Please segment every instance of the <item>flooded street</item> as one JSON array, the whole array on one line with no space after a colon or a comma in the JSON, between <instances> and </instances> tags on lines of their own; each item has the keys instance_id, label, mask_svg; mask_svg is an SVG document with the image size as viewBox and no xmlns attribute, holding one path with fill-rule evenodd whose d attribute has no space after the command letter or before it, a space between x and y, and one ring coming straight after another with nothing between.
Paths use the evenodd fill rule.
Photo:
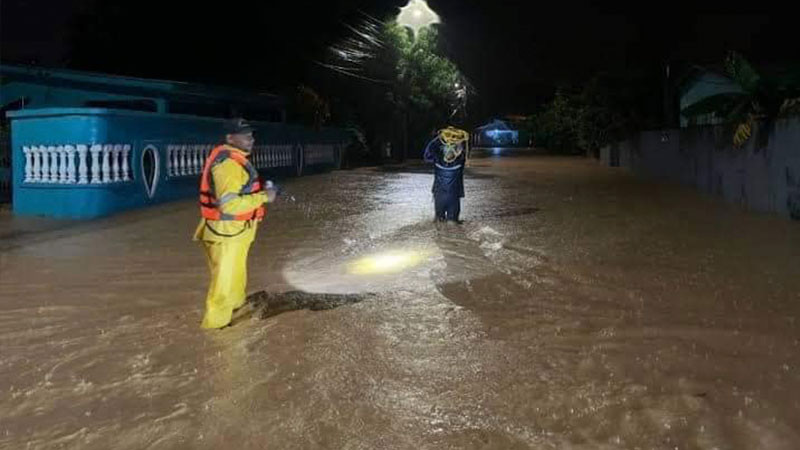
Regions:
<instances>
[{"instance_id":1,"label":"flooded street","mask_svg":"<svg viewBox=\"0 0 800 450\"><path fill-rule=\"evenodd\" d=\"M210 332L199 329L208 277L204 251L190 239L199 216L195 200L168 204L92 222L34 232L4 232L0 247L0 449L32 449L798 449L800 437L800 224L777 217L746 212L677 186L651 183L585 159L542 156L473 158L465 180L462 225L434 225L430 169L422 167L341 171L286 180L284 201L272 205L250 253L249 286L253 310L226 329ZM4 230L33 226L3 214Z\"/></svg>"}]
</instances>

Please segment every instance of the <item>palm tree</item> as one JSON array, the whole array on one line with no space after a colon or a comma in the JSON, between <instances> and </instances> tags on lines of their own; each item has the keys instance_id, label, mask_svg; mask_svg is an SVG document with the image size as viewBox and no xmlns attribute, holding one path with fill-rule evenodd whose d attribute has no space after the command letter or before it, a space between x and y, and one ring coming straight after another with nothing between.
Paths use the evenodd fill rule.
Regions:
<instances>
[{"instance_id":1,"label":"palm tree","mask_svg":"<svg viewBox=\"0 0 800 450\"><path fill-rule=\"evenodd\" d=\"M757 123L762 132L758 134L764 143L774 122L778 117L797 114L800 110L800 72L794 71L768 76L760 74L742 55L732 51L725 60L725 74L741 88L738 92L724 92L707 97L685 107L680 113L686 117L696 117L714 112L724 118L725 122L734 126L733 141L734 147L741 147L750 138Z\"/></svg>"}]
</instances>

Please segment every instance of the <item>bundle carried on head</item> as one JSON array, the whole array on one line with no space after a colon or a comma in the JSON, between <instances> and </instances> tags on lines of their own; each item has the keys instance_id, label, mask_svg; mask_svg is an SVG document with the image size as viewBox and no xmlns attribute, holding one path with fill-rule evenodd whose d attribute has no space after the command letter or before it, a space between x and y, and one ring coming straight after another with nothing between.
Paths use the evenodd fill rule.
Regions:
<instances>
[{"instance_id":1,"label":"bundle carried on head","mask_svg":"<svg viewBox=\"0 0 800 450\"><path fill-rule=\"evenodd\" d=\"M469 138L469 132L450 126L439 131L439 138L444 145L444 153L443 158L445 162L450 163L459 157L468 146Z\"/></svg>"}]
</instances>

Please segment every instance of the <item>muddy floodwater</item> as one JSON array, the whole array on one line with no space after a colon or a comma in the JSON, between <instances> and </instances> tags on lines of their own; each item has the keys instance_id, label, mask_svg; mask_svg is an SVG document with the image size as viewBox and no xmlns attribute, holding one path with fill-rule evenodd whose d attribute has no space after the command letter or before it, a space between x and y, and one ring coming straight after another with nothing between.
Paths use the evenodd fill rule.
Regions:
<instances>
[{"instance_id":1,"label":"muddy floodwater","mask_svg":"<svg viewBox=\"0 0 800 450\"><path fill-rule=\"evenodd\" d=\"M252 301L232 326L212 333L199 328L208 276L202 249L190 240L199 213L193 199L79 224L12 218L6 210L0 220L0 449L799 449L800 437L800 223L723 204L682 187L649 182L581 158L523 156L472 158L467 175L461 226L432 223L431 172L423 166L342 171L284 180L285 198L271 207L250 254L249 289Z\"/></svg>"}]
</instances>

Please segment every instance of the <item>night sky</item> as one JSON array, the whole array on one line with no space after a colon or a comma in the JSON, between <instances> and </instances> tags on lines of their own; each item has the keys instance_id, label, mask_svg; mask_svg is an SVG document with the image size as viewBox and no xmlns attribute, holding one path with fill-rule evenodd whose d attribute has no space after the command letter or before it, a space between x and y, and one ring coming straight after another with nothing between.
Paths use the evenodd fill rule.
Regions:
<instances>
[{"instance_id":1,"label":"night sky","mask_svg":"<svg viewBox=\"0 0 800 450\"><path fill-rule=\"evenodd\" d=\"M772 6L763 2L742 7L733 2L692 2L692 6L670 3L639 2L631 3L613 2L614 6L599 6L599 2L577 1L490 1L432 0L428 2L445 22L440 26L443 49L459 66L479 92L475 104L485 114L526 113L551 96L555 87L564 83L579 84L598 71L657 70L665 61L704 64L720 64L727 50L739 50L759 65L799 61L800 45L794 8ZM406 1L333 0L328 2L305 0L282 2L174 2L143 0L2 0L2 60L138 76L206 82L286 93L299 83L313 83L326 73L315 63L324 57L325 49L347 33L346 24L356 25L363 12L382 19L396 12Z\"/></svg>"}]
</instances>

